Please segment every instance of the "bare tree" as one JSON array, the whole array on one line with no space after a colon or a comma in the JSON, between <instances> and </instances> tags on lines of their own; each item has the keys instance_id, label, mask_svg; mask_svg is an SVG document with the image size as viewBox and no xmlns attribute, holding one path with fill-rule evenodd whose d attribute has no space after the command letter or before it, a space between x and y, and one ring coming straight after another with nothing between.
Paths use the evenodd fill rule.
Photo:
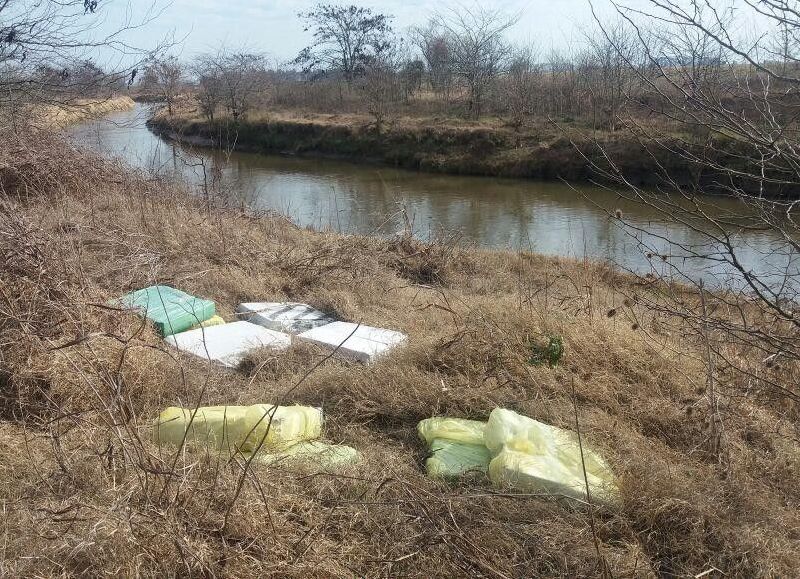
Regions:
<instances>
[{"instance_id":1,"label":"bare tree","mask_svg":"<svg viewBox=\"0 0 800 579\"><path fill-rule=\"evenodd\" d=\"M571 54L553 49L549 52L547 66L549 73L549 113L561 117L580 113L577 102L576 89L575 60Z\"/></svg>"},{"instance_id":2,"label":"bare tree","mask_svg":"<svg viewBox=\"0 0 800 579\"><path fill-rule=\"evenodd\" d=\"M520 129L535 112L538 100L537 88L540 82L541 68L536 62L535 54L531 46L516 50L510 61L501 90L507 104L511 122L516 129Z\"/></svg>"},{"instance_id":3,"label":"bare tree","mask_svg":"<svg viewBox=\"0 0 800 579\"><path fill-rule=\"evenodd\" d=\"M51 103L65 106L88 93L96 95L102 87L108 92L127 82L132 82L149 53L134 47L128 42L127 33L148 23L157 16L153 5L146 6L137 22L127 20L118 22L112 31L104 35L97 34L97 25L109 0L1 0L0 5L0 107L7 107L15 103ZM110 70L106 67L98 67L99 75L73 74L87 58L87 53L102 47L110 56L109 61L127 63ZM59 71L57 75L41 74L43 70Z\"/></svg>"},{"instance_id":4,"label":"bare tree","mask_svg":"<svg viewBox=\"0 0 800 579\"><path fill-rule=\"evenodd\" d=\"M766 48L772 59L775 59L782 75L786 75L790 69L796 67L798 60L800 46L796 37L797 31L793 30L787 23L781 22L774 33L772 41L768 44Z\"/></svg>"},{"instance_id":5,"label":"bare tree","mask_svg":"<svg viewBox=\"0 0 800 579\"><path fill-rule=\"evenodd\" d=\"M512 49L504 38L504 33L516 23L518 16L509 16L497 10L486 9L476 4L473 8L463 7L438 14L435 20L447 37L450 50L450 60L453 74L463 81L467 94L467 113L474 118L478 118L481 114L486 94L491 85L503 69Z\"/></svg>"},{"instance_id":6,"label":"bare tree","mask_svg":"<svg viewBox=\"0 0 800 579\"><path fill-rule=\"evenodd\" d=\"M150 73L156 81L156 87L166 103L169 115L173 115L175 103L180 92L184 74L183 66L175 56L167 56L167 57L156 59L148 66Z\"/></svg>"},{"instance_id":7,"label":"bare tree","mask_svg":"<svg viewBox=\"0 0 800 579\"><path fill-rule=\"evenodd\" d=\"M313 10L298 14L306 23L306 32L313 29L314 43L300 52L294 63L303 67L307 73L341 73L349 85L363 71L366 63L388 48L391 41L391 17L384 14L374 12L368 8L327 4L318 4Z\"/></svg>"},{"instance_id":8,"label":"bare tree","mask_svg":"<svg viewBox=\"0 0 800 579\"><path fill-rule=\"evenodd\" d=\"M222 50L216 54L201 56L196 62L195 73L198 77L199 85L198 99L202 110L207 117L212 118L218 106L223 103L235 121L244 116L253 106L255 98L266 90L268 82L265 57L261 54L244 51L232 51Z\"/></svg>"},{"instance_id":9,"label":"bare tree","mask_svg":"<svg viewBox=\"0 0 800 579\"><path fill-rule=\"evenodd\" d=\"M662 70L675 77L673 81L682 83L690 97L719 88L721 80L720 74L725 63L726 52L714 38L722 34L726 34L733 22L733 7L716 9L704 2L694 4L691 10L692 18L706 23L708 33L692 26L662 26L650 27L645 43Z\"/></svg>"},{"instance_id":10,"label":"bare tree","mask_svg":"<svg viewBox=\"0 0 800 579\"><path fill-rule=\"evenodd\" d=\"M639 62L638 50L639 44L632 31L627 28L623 19L605 25L602 33L586 33L587 49L580 57L580 79L589 95L592 110L593 128L604 128L616 131L621 106L630 95L630 90L637 75L634 70Z\"/></svg>"},{"instance_id":11,"label":"bare tree","mask_svg":"<svg viewBox=\"0 0 800 579\"><path fill-rule=\"evenodd\" d=\"M425 63L417 58L412 60L408 60L402 65L401 78L404 90L405 98L408 99L421 90L423 80L425 73Z\"/></svg>"},{"instance_id":12,"label":"bare tree","mask_svg":"<svg viewBox=\"0 0 800 579\"><path fill-rule=\"evenodd\" d=\"M255 96L266 88L265 63L263 55L246 52L236 52L226 55L221 61L219 70L223 89L226 99L226 105L233 118L237 119L245 115L252 107Z\"/></svg>"},{"instance_id":13,"label":"bare tree","mask_svg":"<svg viewBox=\"0 0 800 579\"><path fill-rule=\"evenodd\" d=\"M401 68L404 59L397 45L393 45L365 63L365 70L358 83L359 88L364 94L369 112L374 119L375 128L377 133L381 134L385 122L392 109L392 105L404 97L401 87Z\"/></svg>"},{"instance_id":14,"label":"bare tree","mask_svg":"<svg viewBox=\"0 0 800 579\"><path fill-rule=\"evenodd\" d=\"M411 36L412 41L417 47L427 67L431 89L448 99L452 79L451 56L451 50L444 32L434 19L425 26L412 29Z\"/></svg>"},{"instance_id":15,"label":"bare tree","mask_svg":"<svg viewBox=\"0 0 800 579\"><path fill-rule=\"evenodd\" d=\"M217 110L223 99L223 83L217 71L210 67L205 62L201 61L194 66L195 73L197 77L197 89L196 98L200 109L203 115L210 121L214 121L214 117Z\"/></svg>"}]
</instances>

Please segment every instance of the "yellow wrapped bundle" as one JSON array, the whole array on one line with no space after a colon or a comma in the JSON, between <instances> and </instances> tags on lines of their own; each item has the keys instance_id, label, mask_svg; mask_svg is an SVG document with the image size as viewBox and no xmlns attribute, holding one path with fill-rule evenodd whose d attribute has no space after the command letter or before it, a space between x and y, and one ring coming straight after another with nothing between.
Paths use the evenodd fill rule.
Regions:
<instances>
[{"instance_id":1,"label":"yellow wrapped bundle","mask_svg":"<svg viewBox=\"0 0 800 579\"><path fill-rule=\"evenodd\" d=\"M435 439L444 439L469 444L484 445L484 429L487 423L478 421L454 418L440 417L435 417L423 420L419 423L417 429L420 436L423 440L429 444Z\"/></svg>"},{"instance_id":2,"label":"yellow wrapped bundle","mask_svg":"<svg viewBox=\"0 0 800 579\"><path fill-rule=\"evenodd\" d=\"M315 439L321 437L323 420L322 409L304 406L276 407L265 404L249 406L246 411L243 424L248 429L242 435L240 447L243 452L252 452L261 447L284 447L293 445L299 442Z\"/></svg>"},{"instance_id":3,"label":"yellow wrapped bundle","mask_svg":"<svg viewBox=\"0 0 800 579\"><path fill-rule=\"evenodd\" d=\"M158 445L179 445L183 442L204 445L212 449L234 451L237 445L236 440L238 434L243 428L242 423L246 407L240 406L216 406L212 407L201 407L196 410L173 407L166 408L155 421L153 439Z\"/></svg>"},{"instance_id":4,"label":"yellow wrapped bundle","mask_svg":"<svg viewBox=\"0 0 800 579\"><path fill-rule=\"evenodd\" d=\"M250 406L225 406L201 407L196 410L171 407L166 409L159 415L154 426L154 441L160 445L180 445L185 438L186 442L203 445L218 450L252 452L261 447L284 447L320 437L323 419L321 409L301 406L277 407L265 404Z\"/></svg>"}]
</instances>

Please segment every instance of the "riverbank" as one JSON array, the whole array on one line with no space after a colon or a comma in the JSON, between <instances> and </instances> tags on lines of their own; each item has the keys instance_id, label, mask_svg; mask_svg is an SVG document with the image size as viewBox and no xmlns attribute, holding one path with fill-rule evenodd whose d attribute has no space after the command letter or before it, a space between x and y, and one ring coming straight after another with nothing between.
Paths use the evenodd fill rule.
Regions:
<instances>
[{"instance_id":1,"label":"riverbank","mask_svg":"<svg viewBox=\"0 0 800 579\"><path fill-rule=\"evenodd\" d=\"M80 99L65 105L40 105L30 116L37 127L47 129L63 128L93 119L101 117L110 113L132 110L135 106L135 101L127 95L108 97L93 99Z\"/></svg>"},{"instance_id":2,"label":"riverbank","mask_svg":"<svg viewBox=\"0 0 800 579\"><path fill-rule=\"evenodd\" d=\"M576 183L603 181L602 172L612 172L609 158L629 183L651 188L665 185L667 174L682 186L719 194L720 175L707 168L715 164L735 169L742 162L734 141L719 140L716 156L698 145L697 156L705 160L702 168L678 152L686 144L677 137L648 142L633 131L597 132L567 124L557 127L545 121L523 130L515 130L497 119L474 122L444 118L403 117L386 124L379 133L369 116L358 114L325 114L288 110L273 110L253 113L245 120L235 122L223 116L212 121L200 116L196 109L183 108L171 116L161 109L148 122L148 126L163 137L198 146L218 147L247 152L335 158L364 163L376 163L409 169L447 174L561 180ZM771 192L776 195L800 195L800 191L783 189ZM757 189L756 185L740 182L740 187Z\"/></svg>"},{"instance_id":3,"label":"riverbank","mask_svg":"<svg viewBox=\"0 0 800 579\"><path fill-rule=\"evenodd\" d=\"M790 576L798 566L799 449L793 430L796 412L751 396L736 397L736 408L725 415L725 462L707 454L705 371L700 340L683 321L645 309L641 303L658 300L665 286L619 273L602 264L550 258L523 252L478 251L446 243L422 243L404 236L386 239L305 230L274 214L256 215L191 195L178 184L140 176L39 133L0 142L0 297L0 452L2 569L10 575L95 574L362 576L597 576L605 567L616 577L694 576L715 567L730 576ZM140 319L108 305L123 293L158 281L215 301L229 322L239 301L304 301L337 317L399 330L409 335L408 347L370 367L326 358L325 351L297 345L284 355L263 351L234 372L176 355ZM414 432L418 421L436 414L481 419L499 405L574 431L575 427L608 458L620 482L623 503L617 508L592 508L494 487L481 477L450 484L429 480L422 466L426 451ZM326 438L358 448L364 461L339 473L274 464L244 471L242 463L197 450L174 456L150 443L150 423L164 407L279 401L324 407ZM562 336L566 356L556 368L531 364L531 345L546 344L550 336ZM793 368L763 370L789 383ZM726 386L756 393L750 382ZM760 354L736 350L740 359Z\"/></svg>"}]
</instances>

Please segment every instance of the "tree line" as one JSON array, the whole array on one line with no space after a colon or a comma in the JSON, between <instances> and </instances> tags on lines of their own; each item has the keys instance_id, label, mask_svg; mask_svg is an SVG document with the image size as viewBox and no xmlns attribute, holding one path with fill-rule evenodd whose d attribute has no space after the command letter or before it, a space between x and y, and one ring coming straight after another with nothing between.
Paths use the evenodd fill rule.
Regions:
<instances>
[{"instance_id":1,"label":"tree line","mask_svg":"<svg viewBox=\"0 0 800 579\"><path fill-rule=\"evenodd\" d=\"M323 4L299 15L314 40L292 60L283 64L270 63L263 54L228 50L200 56L191 63L179 63L174 57L153 61L141 78L140 87L160 93L170 108L185 84L193 84L201 112L211 120L221 109L238 119L254 107L273 105L324 110L347 110L369 112L379 128L391 111L405 110L456 115L475 120L486 114L506 116L515 127L522 127L528 120L541 116L593 118L597 127L613 128L627 90L637 79L628 69L629 61L641 62L643 55L636 52L628 30L619 24L608 39L597 31L584 33L579 47L544 51L539 47L514 45L506 35L517 23L519 16L479 6L434 14L427 23L401 34L392 27L392 17L364 7ZM619 54L618 47L625 46L629 54Z\"/></svg>"},{"instance_id":2,"label":"tree line","mask_svg":"<svg viewBox=\"0 0 800 579\"><path fill-rule=\"evenodd\" d=\"M702 32L687 25L676 30L650 22L647 27L620 16L611 22L599 22L582 29L573 44L559 48L514 44L507 33L517 25L520 15L478 5L434 13L425 24L400 33L392 25L393 17L365 7L321 4L298 15L313 41L289 62L277 63L256 52L222 50L199 57L190 63L180 63L174 58L154 60L141 77L141 87L160 93L170 108L187 84L193 85L202 114L211 119L222 110L237 120L253 109L272 105L324 111L346 111L370 113L378 130L393 112L453 115L475 120L487 115L506 119L515 129L545 117L560 122L580 121L596 129L617 131L622 115L671 107L663 92L676 81L692 94L728 92L737 81L735 66L745 64ZM797 42L783 28L775 33L762 57L792 66ZM713 12L719 30L729 27L733 14Z\"/></svg>"}]
</instances>

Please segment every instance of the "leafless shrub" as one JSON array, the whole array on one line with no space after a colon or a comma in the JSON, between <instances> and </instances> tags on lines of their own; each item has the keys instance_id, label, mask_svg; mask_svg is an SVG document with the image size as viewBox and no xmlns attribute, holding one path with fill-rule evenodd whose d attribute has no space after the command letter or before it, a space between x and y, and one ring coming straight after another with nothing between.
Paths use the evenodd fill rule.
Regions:
<instances>
[{"instance_id":1,"label":"leafless shrub","mask_svg":"<svg viewBox=\"0 0 800 579\"><path fill-rule=\"evenodd\" d=\"M105 13L105 2L78 0L6 0L0 4L0 109L39 104L66 106L81 98L105 98L134 80L151 52L132 46L127 34L152 21L158 15L153 4L140 12L135 21L129 18L114 25L112 21L106 34L91 34ZM107 70L87 58L87 54L94 58L92 51L102 48L127 64Z\"/></svg>"},{"instance_id":2,"label":"leafless shrub","mask_svg":"<svg viewBox=\"0 0 800 579\"><path fill-rule=\"evenodd\" d=\"M636 66L613 30L604 29L606 42L627 65L627 74L633 74L658 98L650 113L664 118L663 124L646 123L630 116L625 119L631 133L651 158L658 158L661 149L688 161L696 170L692 181L656 161L660 185L655 191L637 187L610 157L594 165L599 174L616 185L623 199L646 206L668 220L684 224L694 232L695 241L681 245L668 237L619 217L618 221L638 240L650 259L667 264L670 283L664 286L663 300L642 300L652 312L665 312L676 330L696 337L699 358L706 366L708 444L717 460L725 459L718 438L724 434L719 413L729 417L741 398L755 398L790 410L800 395L790 375L800 368L798 305L800 301L800 233L797 222L797 202L783 197L797 195L798 181L795 134L791 117L783 113L793 100L800 80L781 72L789 68L763 62L760 42L748 45L735 39L732 22L725 13L712 11L703 2L692 2L688 7L652 0L650 12L619 6L619 12L634 32L649 66ZM755 269L743 266L743 253L754 251L736 241L739 231L757 231L772 240L770 253L762 255ZM800 26L788 2L757 2L750 5L750 16L760 15L778 25ZM688 262L701 265L717 280L716 287L707 287L682 266ZM733 208L724 209L701 195L710 189L739 201ZM659 22L659 26L644 33L645 24ZM674 281L694 288L689 293Z\"/></svg>"},{"instance_id":3,"label":"leafless shrub","mask_svg":"<svg viewBox=\"0 0 800 579\"><path fill-rule=\"evenodd\" d=\"M223 103L227 111L235 120L245 116L250 111L259 95L265 94L270 86L264 56L257 53L222 50L216 54L201 56L193 67L199 79L200 89L198 97L204 115L212 119L218 105Z\"/></svg>"},{"instance_id":4,"label":"leafless shrub","mask_svg":"<svg viewBox=\"0 0 800 579\"><path fill-rule=\"evenodd\" d=\"M477 118L481 115L486 95L493 82L504 69L512 47L504 40L504 33L516 23L517 17L505 15L502 11L486 9L476 4L471 7L463 7L438 14L435 20L447 39L450 60L449 65L453 74L463 82L467 91L467 110L470 116Z\"/></svg>"}]
</instances>

